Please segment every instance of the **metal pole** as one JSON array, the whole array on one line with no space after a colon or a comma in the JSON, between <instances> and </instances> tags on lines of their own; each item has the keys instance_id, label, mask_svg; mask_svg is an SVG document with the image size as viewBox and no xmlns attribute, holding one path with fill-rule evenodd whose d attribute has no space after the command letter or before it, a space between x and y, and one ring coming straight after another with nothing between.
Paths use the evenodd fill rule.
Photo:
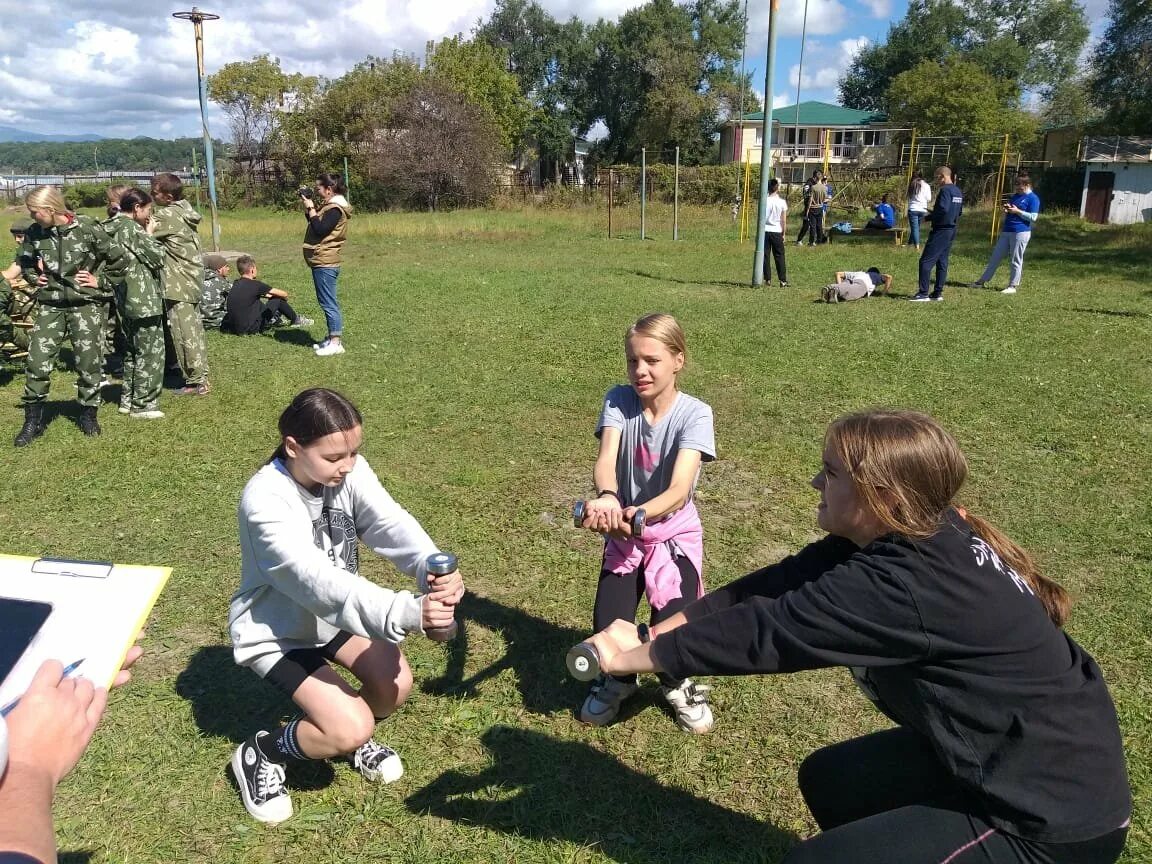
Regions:
<instances>
[{"instance_id":1,"label":"metal pole","mask_svg":"<svg viewBox=\"0 0 1152 864\"><path fill-rule=\"evenodd\" d=\"M799 132L800 102L804 56L806 40L806 26L808 10L808 0L805 0L803 17L801 47L799 58L799 66L796 96L796 103L794 125L794 149L800 147ZM803 164L806 174L806 153ZM796 150L792 152L794 159Z\"/></svg>"},{"instance_id":2,"label":"metal pole","mask_svg":"<svg viewBox=\"0 0 1152 864\"><path fill-rule=\"evenodd\" d=\"M608 169L608 238L611 239L612 235L613 196L613 172L611 168Z\"/></svg>"},{"instance_id":3,"label":"metal pole","mask_svg":"<svg viewBox=\"0 0 1152 864\"><path fill-rule=\"evenodd\" d=\"M348 156L343 156L343 162L345 187L350 190L350 182L349 173Z\"/></svg>"},{"instance_id":4,"label":"metal pole","mask_svg":"<svg viewBox=\"0 0 1152 864\"><path fill-rule=\"evenodd\" d=\"M200 182L200 174L197 155L195 150L193 147L192 152L193 177L194 175L197 179L196 190L197 206L198 208L202 206L201 196L202 194L202 185Z\"/></svg>"},{"instance_id":5,"label":"metal pole","mask_svg":"<svg viewBox=\"0 0 1152 864\"><path fill-rule=\"evenodd\" d=\"M205 20L219 20L219 15L202 12L195 7L190 12L181 12L173 13L173 17L192 21L194 28L197 69L198 92L201 112L202 127L205 150L205 159L208 181L212 228L212 248L214 252L219 251L220 230L218 218L213 144L208 125L207 114L207 102L202 25Z\"/></svg>"},{"instance_id":6,"label":"metal pole","mask_svg":"<svg viewBox=\"0 0 1152 864\"><path fill-rule=\"evenodd\" d=\"M756 226L756 246L752 284L758 286L764 284L763 269L765 250L765 236L764 231L772 150L771 131L771 106L773 90L773 71L776 47L776 19L780 0L771 0L768 33L768 43L765 76L765 106L762 136L763 142L759 191L758 212Z\"/></svg>"},{"instance_id":7,"label":"metal pole","mask_svg":"<svg viewBox=\"0 0 1152 864\"><path fill-rule=\"evenodd\" d=\"M642 159L641 184L640 191L641 199L640 203L641 219L640 240L646 239L646 149L642 147Z\"/></svg>"},{"instance_id":8,"label":"metal pole","mask_svg":"<svg viewBox=\"0 0 1152 864\"><path fill-rule=\"evenodd\" d=\"M743 37L741 57L739 110L736 123L733 128L733 162L744 162L742 150L743 128L745 97L745 84L746 80L745 67L747 36L748 10L748 0L745 0L743 15ZM740 197L740 175L737 171L736 182L736 197Z\"/></svg>"},{"instance_id":9,"label":"metal pole","mask_svg":"<svg viewBox=\"0 0 1152 864\"><path fill-rule=\"evenodd\" d=\"M673 240L678 241L679 189L680 146L677 146L675 150L674 194L674 213Z\"/></svg>"}]
</instances>

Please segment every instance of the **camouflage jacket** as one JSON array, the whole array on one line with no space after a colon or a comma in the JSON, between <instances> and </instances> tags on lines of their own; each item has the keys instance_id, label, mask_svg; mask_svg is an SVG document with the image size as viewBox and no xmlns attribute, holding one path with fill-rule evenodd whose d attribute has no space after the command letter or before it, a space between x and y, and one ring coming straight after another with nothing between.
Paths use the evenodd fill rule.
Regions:
<instances>
[{"instance_id":1,"label":"camouflage jacket","mask_svg":"<svg viewBox=\"0 0 1152 864\"><path fill-rule=\"evenodd\" d=\"M92 288L78 284L75 278L78 272L84 270L97 274L102 265L109 267L112 273L125 267L126 250L89 217L81 214L71 216L71 220L64 225L45 228L35 223L28 229L18 257L24 279L30 284L36 284L42 272L47 278L47 283L38 286L37 301L52 304L98 303L106 296L99 287Z\"/></svg>"},{"instance_id":2,"label":"camouflage jacket","mask_svg":"<svg viewBox=\"0 0 1152 864\"><path fill-rule=\"evenodd\" d=\"M163 296L166 300L199 303L203 290L201 248L197 228L202 218L186 200L180 200L167 205L154 204L155 229L152 236L162 247L166 256L161 279Z\"/></svg>"},{"instance_id":3,"label":"camouflage jacket","mask_svg":"<svg viewBox=\"0 0 1152 864\"><path fill-rule=\"evenodd\" d=\"M121 214L101 224L127 252L127 266L115 272L108 268L108 278L114 282L114 292L119 310L122 316L129 319L137 319L162 315L164 311L160 282L160 277L165 261L164 252L156 241L130 217Z\"/></svg>"},{"instance_id":4,"label":"camouflage jacket","mask_svg":"<svg viewBox=\"0 0 1152 864\"><path fill-rule=\"evenodd\" d=\"M200 303L200 313L204 327L218 330L223 320L226 309L226 299L231 286L227 279L221 277L216 270L205 267L203 271L203 294Z\"/></svg>"}]
</instances>

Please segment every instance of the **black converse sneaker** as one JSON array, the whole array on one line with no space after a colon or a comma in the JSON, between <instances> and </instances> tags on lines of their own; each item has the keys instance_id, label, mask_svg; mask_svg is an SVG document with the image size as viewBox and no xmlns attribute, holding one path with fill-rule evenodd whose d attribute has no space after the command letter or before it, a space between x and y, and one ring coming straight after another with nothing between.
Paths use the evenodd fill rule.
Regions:
<instances>
[{"instance_id":1,"label":"black converse sneaker","mask_svg":"<svg viewBox=\"0 0 1152 864\"><path fill-rule=\"evenodd\" d=\"M264 738L269 733L261 731L241 744L235 751L231 761L231 767L239 787L245 807L256 820L274 825L293 816L292 802L285 787L285 769L283 765L265 758L257 743L258 739Z\"/></svg>"},{"instance_id":2,"label":"black converse sneaker","mask_svg":"<svg viewBox=\"0 0 1152 864\"><path fill-rule=\"evenodd\" d=\"M399 779L404 771L400 757L395 751L371 739L346 757L351 765L368 781L390 783Z\"/></svg>"}]
</instances>

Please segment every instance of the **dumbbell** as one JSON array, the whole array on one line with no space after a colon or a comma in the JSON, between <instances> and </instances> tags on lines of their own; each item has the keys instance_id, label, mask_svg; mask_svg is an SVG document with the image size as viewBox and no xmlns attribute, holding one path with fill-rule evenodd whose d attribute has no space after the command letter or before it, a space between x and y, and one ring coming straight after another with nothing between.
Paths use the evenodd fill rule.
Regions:
<instances>
[{"instance_id":1,"label":"dumbbell","mask_svg":"<svg viewBox=\"0 0 1152 864\"><path fill-rule=\"evenodd\" d=\"M594 645L589 642L581 642L570 649L566 657L566 664L570 675L580 681L591 681L600 674L600 662L598 652Z\"/></svg>"},{"instance_id":2,"label":"dumbbell","mask_svg":"<svg viewBox=\"0 0 1152 864\"><path fill-rule=\"evenodd\" d=\"M637 508L634 513L631 522L631 533L633 537L638 539L642 537L646 521L646 511L642 508ZM581 527L587 512L587 502L582 500L576 502L573 507L573 523L575 527Z\"/></svg>"},{"instance_id":3,"label":"dumbbell","mask_svg":"<svg viewBox=\"0 0 1152 864\"><path fill-rule=\"evenodd\" d=\"M427 557L426 564L429 586L434 588L434 577L449 575L457 570L458 560L454 554L445 552L439 552ZM449 641L457 635L458 629L458 623L454 620L451 624L446 627L425 629L425 633L428 638L434 641L443 642Z\"/></svg>"}]
</instances>

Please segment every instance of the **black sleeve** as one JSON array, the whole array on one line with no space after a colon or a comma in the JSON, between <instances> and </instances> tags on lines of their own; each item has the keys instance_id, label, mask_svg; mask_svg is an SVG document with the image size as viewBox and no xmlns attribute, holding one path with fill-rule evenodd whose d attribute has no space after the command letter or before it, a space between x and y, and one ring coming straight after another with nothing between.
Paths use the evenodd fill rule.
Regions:
<instances>
[{"instance_id":1,"label":"black sleeve","mask_svg":"<svg viewBox=\"0 0 1152 864\"><path fill-rule=\"evenodd\" d=\"M835 666L888 666L909 663L927 656L930 646L914 600L899 572L872 557L857 556L778 598L755 596L741 603L687 623L653 641L653 653L662 670L677 678L703 674L732 675L787 672Z\"/></svg>"},{"instance_id":2,"label":"black sleeve","mask_svg":"<svg viewBox=\"0 0 1152 864\"><path fill-rule=\"evenodd\" d=\"M335 206L324 212L322 216L318 214L312 217L308 221L317 239L321 239L331 233L339 223L340 219L343 214L339 207Z\"/></svg>"},{"instance_id":3,"label":"black sleeve","mask_svg":"<svg viewBox=\"0 0 1152 864\"><path fill-rule=\"evenodd\" d=\"M829 535L809 545L796 554L785 558L777 563L757 570L710 593L695 604L705 615L728 608L756 596L774 598L793 590L808 581L815 579L848 559L858 548L855 544L844 538Z\"/></svg>"},{"instance_id":4,"label":"black sleeve","mask_svg":"<svg viewBox=\"0 0 1152 864\"><path fill-rule=\"evenodd\" d=\"M0 864L42 864L40 860L21 852L5 851L0 851Z\"/></svg>"},{"instance_id":5,"label":"black sleeve","mask_svg":"<svg viewBox=\"0 0 1152 864\"><path fill-rule=\"evenodd\" d=\"M259 285L260 297L268 294L273 290L271 286L259 280L253 280L258 287Z\"/></svg>"}]
</instances>

